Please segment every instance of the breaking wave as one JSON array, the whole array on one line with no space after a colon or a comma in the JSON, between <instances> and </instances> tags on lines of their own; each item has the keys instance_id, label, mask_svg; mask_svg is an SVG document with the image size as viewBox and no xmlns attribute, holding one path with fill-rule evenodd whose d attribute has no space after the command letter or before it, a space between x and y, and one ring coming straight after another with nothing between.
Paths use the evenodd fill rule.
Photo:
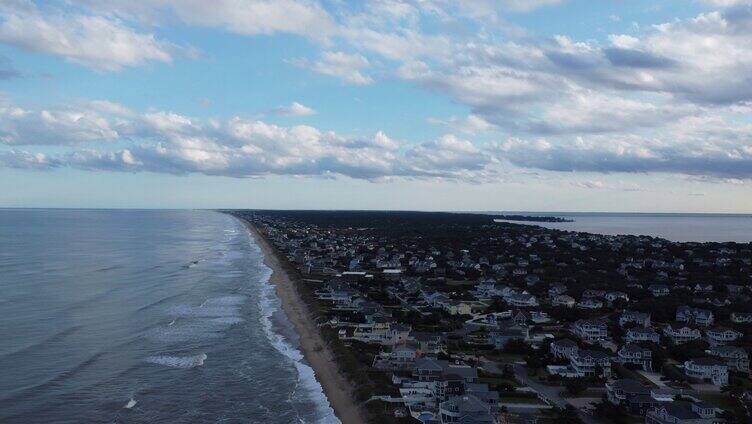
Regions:
<instances>
[{"instance_id":1,"label":"breaking wave","mask_svg":"<svg viewBox=\"0 0 752 424\"><path fill-rule=\"evenodd\" d=\"M261 296L259 304L261 311L260 320L265 333L272 346L283 355L291 360L295 367L298 375L298 386L302 388L306 394L317 406L319 414L319 423L340 423L336 416L320 384L316 378L314 370L304 362L304 355L282 335L274 330L272 316L277 312L281 312L281 303L270 280L273 271L265 264L259 263L264 272L260 278L263 283ZM260 248L255 243L251 243L254 250L261 254Z\"/></svg>"},{"instance_id":2,"label":"breaking wave","mask_svg":"<svg viewBox=\"0 0 752 424\"><path fill-rule=\"evenodd\" d=\"M174 368L180 368L187 369L202 366L207 358L207 356L204 352L198 355L188 356L154 356L146 358L146 362L158 365L168 366Z\"/></svg>"}]
</instances>

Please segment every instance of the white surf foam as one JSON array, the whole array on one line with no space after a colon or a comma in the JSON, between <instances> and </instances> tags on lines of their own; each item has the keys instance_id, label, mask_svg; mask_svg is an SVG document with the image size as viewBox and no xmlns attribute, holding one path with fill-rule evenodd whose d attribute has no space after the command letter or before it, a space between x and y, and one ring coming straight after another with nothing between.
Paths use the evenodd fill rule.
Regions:
<instances>
[{"instance_id":1,"label":"white surf foam","mask_svg":"<svg viewBox=\"0 0 752 424\"><path fill-rule=\"evenodd\" d=\"M156 356L148 357L145 361L153 364L162 365L175 368L184 368L184 369L202 366L207 358L207 356L204 352L198 355L188 356Z\"/></svg>"},{"instance_id":2,"label":"white surf foam","mask_svg":"<svg viewBox=\"0 0 752 424\"><path fill-rule=\"evenodd\" d=\"M277 297L274 286L269 281L273 271L259 260L264 273L260 278L263 283L260 304L261 313L260 321L269 341L276 350L291 360L295 367L298 375L298 386L303 388L306 394L317 406L319 414L319 423L340 423L333 410L320 384L316 378L314 370L304 362L304 355L282 335L275 332L271 318L275 312L281 312L281 300ZM251 246L261 255L261 250L255 243L251 242Z\"/></svg>"},{"instance_id":3,"label":"white surf foam","mask_svg":"<svg viewBox=\"0 0 752 424\"><path fill-rule=\"evenodd\" d=\"M241 305L246 301L246 296L236 295L207 299L198 306L186 305L177 305L171 308L167 313L180 317L241 317Z\"/></svg>"}]
</instances>

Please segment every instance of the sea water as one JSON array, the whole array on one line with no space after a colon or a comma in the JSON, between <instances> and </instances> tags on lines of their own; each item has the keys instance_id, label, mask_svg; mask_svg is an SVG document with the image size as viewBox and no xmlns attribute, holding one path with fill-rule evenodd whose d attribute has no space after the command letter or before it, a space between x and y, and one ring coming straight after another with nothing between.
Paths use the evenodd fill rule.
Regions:
<instances>
[{"instance_id":1,"label":"sea water","mask_svg":"<svg viewBox=\"0 0 752 424\"><path fill-rule=\"evenodd\" d=\"M239 221L228 215L207 211L28 210L0 210L0 423L77 423L84 422L163 423L320 423L338 422L314 375L297 348L296 335L280 308L280 302L268 280L272 271L263 264L262 252Z\"/></svg>"},{"instance_id":2,"label":"sea water","mask_svg":"<svg viewBox=\"0 0 752 424\"><path fill-rule=\"evenodd\" d=\"M536 212L512 212L515 214L541 216L554 216L568 219L573 222L552 223L544 222L514 222L521 224L539 225L547 228L610 235L646 235L679 242L730 242L747 243L752 242L752 214L696 214L662 213L658 214L648 213L577 213L565 212L561 213L549 212L544 213Z\"/></svg>"}]
</instances>

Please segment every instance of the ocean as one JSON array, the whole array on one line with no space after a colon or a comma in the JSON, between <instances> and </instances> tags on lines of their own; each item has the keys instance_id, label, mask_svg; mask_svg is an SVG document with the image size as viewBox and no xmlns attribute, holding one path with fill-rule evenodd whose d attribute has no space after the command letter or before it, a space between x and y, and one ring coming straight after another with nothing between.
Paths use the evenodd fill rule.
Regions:
<instances>
[{"instance_id":1,"label":"ocean","mask_svg":"<svg viewBox=\"0 0 752 424\"><path fill-rule=\"evenodd\" d=\"M580 213L564 212L560 213L552 212L497 212L501 214L512 214L538 216L553 216L571 219L575 222L560 223L530 222L516 222L514 223L537 225L548 228L608 235L646 235L679 242L730 242L747 243L752 242L752 215L746 214L691 214L663 213L659 214L643 213Z\"/></svg>"},{"instance_id":2,"label":"ocean","mask_svg":"<svg viewBox=\"0 0 752 424\"><path fill-rule=\"evenodd\" d=\"M244 226L230 215L207 211L21 210L0 210L0 423L324 423L338 422L312 372L296 347L296 335L280 308L280 302L268 281L271 272Z\"/></svg>"}]
</instances>

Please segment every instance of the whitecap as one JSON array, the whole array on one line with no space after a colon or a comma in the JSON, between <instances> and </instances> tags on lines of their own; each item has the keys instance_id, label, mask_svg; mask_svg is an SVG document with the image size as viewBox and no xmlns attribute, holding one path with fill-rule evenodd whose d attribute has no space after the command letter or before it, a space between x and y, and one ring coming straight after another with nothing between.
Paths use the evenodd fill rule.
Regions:
<instances>
[{"instance_id":1,"label":"whitecap","mask_svg":"<svg viewBox=\"0 0 752 424\"><path fill-rule=\"evenodd\" d=\"M148 357L145 361L153 364L162 365L175 368L192 368L202 366L207 358L207 356L204 352L198 355L188 356L156 356Z\"/></svg>"},{"instance_id":2,"label":"whitecap","mask_svg":"<svg viewBox=\"0 0 752 424\"><path fill-rule=\"evenodd\" d=\"M135 399L131 398L124 407L126 409L132 409L137 403L137 401Z\"/></svg>"}]
</instances>

